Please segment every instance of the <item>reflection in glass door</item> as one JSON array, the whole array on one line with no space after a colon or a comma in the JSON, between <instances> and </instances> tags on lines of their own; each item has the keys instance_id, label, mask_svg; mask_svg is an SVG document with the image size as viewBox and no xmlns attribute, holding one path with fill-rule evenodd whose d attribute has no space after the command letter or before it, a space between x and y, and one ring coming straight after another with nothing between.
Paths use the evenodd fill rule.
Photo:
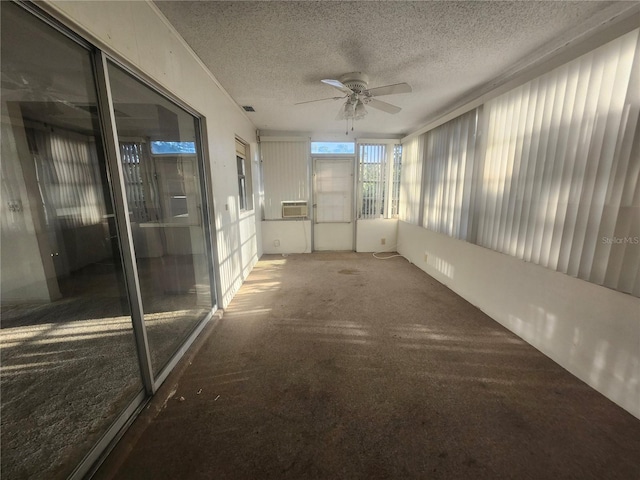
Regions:
<instances>
[{"instance_id":1,"label":"reflection in glass door","mask_svg":"<svg viewBox=\"0 0 640 480\"><path fill-rule=\"evenodd\" d=\"M2 304L0 331L2 408L0 477L4 479L33 478L66 479L121 414L143 391L126 291L113 206L98 118L98 109L90 52L11 2L3 2L1 10L2 144L0 220L1 234L1 265L0 280Z\"/></svg>"},{"instance_id":2,"label":"reflection in glass door","mask_svg":"<svg viewBox=\"0 0 640 480\"><path fill-rule=\"evenodd\" d=\"M146 86L115 65L109 64L108 70L132 232L146 329L153 372L155 378L192 332L212 310L212 300L209 263L205 238L205 227L199 162L198 119Z\"/></svg>"}]
</instances>

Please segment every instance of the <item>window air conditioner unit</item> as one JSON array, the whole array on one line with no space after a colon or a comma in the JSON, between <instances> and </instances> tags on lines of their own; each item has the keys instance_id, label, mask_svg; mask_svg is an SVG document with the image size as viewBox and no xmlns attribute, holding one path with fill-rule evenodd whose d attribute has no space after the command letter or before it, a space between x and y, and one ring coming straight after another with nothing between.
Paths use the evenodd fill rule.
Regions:
<instances>
[{"instance_id":1,"label":"window air conditioner unit","mask_svg":"<svg viewBox=\"0 0 640 480\"><path fill-rule=\"evenodd\" d=\"M293 218L306 218L308 215L308 209L306 201L282 201L282 219Z\"/></svg>"}]
</instances>

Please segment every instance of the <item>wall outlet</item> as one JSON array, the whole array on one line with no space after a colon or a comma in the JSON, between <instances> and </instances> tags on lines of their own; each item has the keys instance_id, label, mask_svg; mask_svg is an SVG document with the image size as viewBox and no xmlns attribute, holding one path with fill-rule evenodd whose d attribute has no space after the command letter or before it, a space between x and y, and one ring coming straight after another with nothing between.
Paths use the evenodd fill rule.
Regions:
<instances>
[{"instance_id":1,"label":"wall outlet","mask_svg":"<svg viewBox=\"0 0 640 480\"><path fill-rule=\"evenodd\" d=\"M381 238L381 245L385 245L386 243L386 238Z\"/></svg>"},{"instance_id":2,"label":"wall outlet","mask_svg":"<svg viewBox=\"0 0 640 480\"><path fill-rule=\"evenodd\" d=\"M426 252L424 255L424 262L427 262L428 260L428 255Z\"/></svg>"},{"instance_id":3,"label":"wall outlet","mask_svg":"<svg viewBox=\"0 0 640 480\"><path fill-rule=\"evenodd\" d=\"M274 240L274 245L275 247L279 247L280 245L280 241L278 240Z\"/></svg>"}]
</instances>

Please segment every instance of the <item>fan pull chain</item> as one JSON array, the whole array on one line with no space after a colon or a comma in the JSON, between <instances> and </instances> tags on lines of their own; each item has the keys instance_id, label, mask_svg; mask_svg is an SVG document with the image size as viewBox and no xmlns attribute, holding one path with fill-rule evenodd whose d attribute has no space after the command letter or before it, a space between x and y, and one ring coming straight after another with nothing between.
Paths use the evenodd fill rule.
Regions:
<instances>
[{"instance_id":1,"label":"fan pull chain","mask_svg":"<svg viewBox=\"0 0 640 480\"><path fill-rule=\"evenodd\" d=\"M346 121L346 128L345 135L349 136L349 118L347 118ZM351 118L351 130L353 133L354 129L354 123L355 119L353 118Z\"/></svg>"}]
</instances>

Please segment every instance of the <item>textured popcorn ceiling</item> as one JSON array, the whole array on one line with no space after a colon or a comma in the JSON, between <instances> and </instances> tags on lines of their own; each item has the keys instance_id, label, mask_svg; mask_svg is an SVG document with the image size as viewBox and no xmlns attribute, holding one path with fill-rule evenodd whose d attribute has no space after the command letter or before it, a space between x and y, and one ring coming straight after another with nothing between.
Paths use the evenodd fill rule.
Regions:
<instances>
[{"instance_id":1,"label":"textured popcorn ceiling","mask_svg":"<svg viewBox=\"0 0 640 480\"><path fill-rule=\"evenodd\" d=\"M536 59L633 6L632 2L563 1L551 2L520 1L516 2L473 1L465 2L342 1L302 2L241 1L223 2L158 1L157 5L238 104L254 106L256 112L247 114L260 130L296 131L345 134L345 122L334 120L342 102L330 101L295 106L297 102L341 95L339 91L319 82L324 78L337 78L344 73L361 70L370 76L369 88L406 81L414 88L412 93L380 98L403 108L402 113L391 115L370 108L366 119L356 122L356 135L409 133L416 130L468 94Z\"/></svg>"}]
</instances>

